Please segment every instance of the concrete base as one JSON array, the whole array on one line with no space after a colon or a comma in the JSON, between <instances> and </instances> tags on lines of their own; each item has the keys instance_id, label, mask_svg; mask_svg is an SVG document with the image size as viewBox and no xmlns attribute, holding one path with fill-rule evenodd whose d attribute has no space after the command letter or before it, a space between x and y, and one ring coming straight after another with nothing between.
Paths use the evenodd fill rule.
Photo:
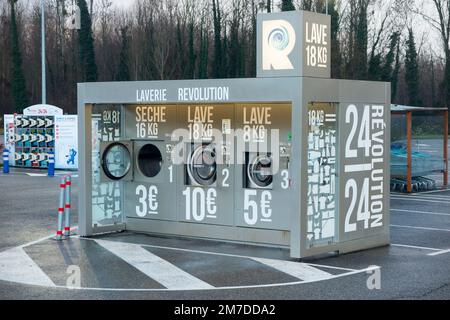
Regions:
<instances>
[{"instance_id":1,"label":"concrete base","mask_svg":"<svg viewBox=\"0 0 450 320\"><path fill-rule=\"evenodd\" d=\"M259 244L284 247L290 245L290 231L284 231L269 230L261 229L247 228L232 226L207 225L188 223L145 219L127 218L126 225L126 230L146 233L170 235L179 236L231 241L240 242L248 244Z\"/></svg>"}]
</instances>

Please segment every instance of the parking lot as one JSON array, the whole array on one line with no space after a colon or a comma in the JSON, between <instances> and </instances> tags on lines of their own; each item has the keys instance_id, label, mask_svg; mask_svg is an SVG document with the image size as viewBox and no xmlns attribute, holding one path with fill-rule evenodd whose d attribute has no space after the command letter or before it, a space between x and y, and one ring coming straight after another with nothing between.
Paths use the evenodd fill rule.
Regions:
<instances>
[{"instance_id":1,"label":"parking lot","mask_svg":"<svg viewBox=\"0 0 450 320\"><path fill-rule=\"evenodd\" d=\"M55 233L58 201L58 178L49 178L40 172L14 169L10 175L0 174L0 299L231 299L450 299L450 189L410 195L391 193L391 246L339 256L331 255L299 262L289 260L288 249L258 247L210 241L152 236L128 233L121 233L86 239L75 237L63 242L57 242L49 238ZM381 288L370 290L366 284L377 266L381 270ZM66 287L74 266L80 271L80 288ZM75 174L73 191L74 221L76 226L77 204L77 179Z\"/></svg>"}]
</instances>

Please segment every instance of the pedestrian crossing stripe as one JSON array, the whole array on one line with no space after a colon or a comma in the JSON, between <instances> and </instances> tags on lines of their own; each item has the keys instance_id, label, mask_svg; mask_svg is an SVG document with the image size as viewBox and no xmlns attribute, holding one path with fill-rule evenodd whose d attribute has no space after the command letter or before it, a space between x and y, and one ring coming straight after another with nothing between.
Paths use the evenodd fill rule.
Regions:
<instances>
[{"instance_id":1,"label":"pedestrian crossing stripe","mask_svg":"<svg viewBox=\"0 0 450 320\"><path fill-rule=\"evenodd\" d=\"M127 243L101 240L96 240L96 242L109 251L122 259L140 271L169 289L187 290L194 289L212 289L214 287L184 271L172 264L137 245Z\"/></svg>"},{"instance_id":2,"label":"pedestrian crossing stripe","mask_svg":"<svg viewBox=\"0 0 450 320\"><path fill-rule=\"evenodd\" d=\"M52 281L26 253L21 247L16 247L0 253L0 280L5 280L5 281L22 283L26 284L43 286L48 287L55 287L55 285Z\"/></svg>"},{"instance_id":3,"label":"pedestrian crossing stripe","mask_svg":"<svg viewBox=\"0 0 450 320\"><path fill-rule=\"evenodd\" d=\"M279 260L268 259L260 258L252 258L256 261L278 270L288 274L300 280L307 281L322 280L331 278L332 274L304 263L295 262Z\"/></svg>"},{"instance_id":4,"label":"pedestrian crossing stripe","mask_svg":"<svg viewBox=\"0 0 450 320\"><path fill-rule=\"evenodd\" d=\"M70 287L57 285L52 281L51 276L45 273L24 249L27 245L24 245L0 252L0 280L17 283L47 287L73 289L119 291L165 291L202 290L235 289L244 288L273 287L315 282L366 272L366 269L357 270L324 265L312 264L281 260L255 257L248 257L222 253L192 250L192 252L200 252L204 254L217 255L246 259L250 259L272 269L276 272L281 272L299 280L294 282L266 283L242 286L224 285L216 287L200 279L170 262L145 249L147 247L159 248L166 250L172 250L191 251L187 249L138 244L100 239L83 239L75 237L71 239L79 241L93 241L109 253L119 258L146 276L162 285L166 289L144 288L116 288ZM36 245L44 241L52 241L47 238L43 238L28 245Z\"/></svg>"}]
</instances>

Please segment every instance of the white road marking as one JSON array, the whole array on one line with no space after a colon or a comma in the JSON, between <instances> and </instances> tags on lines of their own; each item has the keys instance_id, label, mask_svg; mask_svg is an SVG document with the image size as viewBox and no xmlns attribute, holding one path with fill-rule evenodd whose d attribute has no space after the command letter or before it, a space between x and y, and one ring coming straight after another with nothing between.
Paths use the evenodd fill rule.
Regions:
<instances>
[{"instance_id":1,"label":"white road marking","mask_svg":"<svg viewBox=\"0 0 450 320\"><path fill-rule=\"evenodd\" d=\"M215 252L199 250L186 249L173 247L161 246L145 244L133 244L142 247L147 247L154 248L171 250L187 252L214 255L231 257L240 258L253 259L258 257L249 256L243 255L229 254L225 253ZM328 265L324 265L308 263L308 265L313 266L321 267L345 271L357 271L357 269L338 267ZM93 241L97 241L96 239L84 238L82 239L84 240ZM286 261L288 260L274 259L272 260Z\"/></svg>"},{"instance_id":2,"label":"white road marking","mask_svg":"<svg viewBox=\"0 0 450 320\"><path fill-rule=\"evenodd\" d=\"M432 248L428 247L416 246L412 245L396 244L391 244L391 246L400 247L410 248L414 249L430 251L440 251L443 249Z\"/></svg>"},{"instance_id":3,"label":"white road marking","mask_svg":"<svg viewBox=\"0 0 450 320\"><path fill-rule=\"evenodd\" d=\"M437 193L441 192L450 191L450 188L446 188L444 189L436 190L421 192L421 194L426 194Z\"/></svg>"},{"instance_id":4,"label":"white road marking","mask_svg":"<svg viewBox=\"0 0 450 320\"><path fill-rule=\"evenodd\" d=\"M450 232L450 229L441 229L437 228L423 227L411 226L399 225L395 225L391 224L390 226L392 227L403 228L417 229L422 230L437 231Z\"/></svg>"},{"instance_id":5,"label":"white road marking","mask_svg":"<svg viewBox=\"0 0 450 320\"><path fill-rule=\"evenodd\" d=\"M392 194L391 192L391 197L406 198L406 199L413 198L420 198L434 200L446 200L450 199L450 196L441 195L429 194L422 195L416 194L412 195L396 194Z\"/></svg>"},{"instance_id":6,"label":"white road marking","mask_svg":"<svg viewBox=\"0 0 450 320\"><path fill-rule=\"evenodd\" d=\"M31 177L46 177L49 175L46 173L31 173L15 172L18 173L27 175ZM69 172L63 173L65 172L59 172L54 174L56 175L54 176L60 176L71 175L72 178L78 178L78 174L72 174Z\"/></svg>"},{"instance_id":7,"label":"white road marking","mask_svg":"<svg viewBox=\"0 0 450 320\"><path fill-rule=\"evenodd\" d=\"M24 244L18 247L23 248L30 246L44 241L52 238L55 237L55 234L51 235L49 235L45 237L29 242ZM78 226L74 226L73 228L72 226L70 230L73 231L78 229ZM72 238L75 237L79 238L79 236L72 236Z\"/></svg>"},{"instance_id":8,"label":"white road marking","mask_svg":"<svg viewBox=\"0 0 450 320\"><path fill-rule=\"evenodd\" d=\"M429 200L424 199L420 198L404 197L406 198L398 197L392 197L391 195L391 200L402 200L417 201L422 202L437 203L450 204L450 201L446 200L448 201Z\"/></svg>"},{"instance_id":9,"label":"white road marking","mask_svg":"<svg viewBox=\"0 0 450 320\"><path fill-rule=\"evenodd\" d=\"M344 271L357 271L357 269L353 269L349 268L339 267L327 265L323 265L310 263L306 263L309 265L314 267L318 267L332 269Z\"/></svg>"},{"instance_id":10,"label":"white road marking","mask_svg":"<svg viewBox=\"0 0 450 320\"><path fill-rule=\"evenodd\" d=\"M30 246L44 241L50 239L56 235L54 234L52 235L48 235L50 236L43 237L34 241L29 242L25 244L19 246L20 248L24 248Z\"/></svg>"},{"instance_id":11,"label":"white road marking","mask_svg":"<svg viewBox=\"0 0 450 320\"><path fill-rule=\"evenodd\" d=\"M436 256L448 253L450 253L450 249L445 249L447 250L443 250L436 252L434 252L427 255L431 256Z\"/></svg>"},{"instance_id":12,"label":"white road marking","mask_svg":"<svg viewBox=\"0 0 450 320\"><path fill-rule=\"evenodd\" d=\"M329 273L316 268L304 263L269 259L259 258L253 258L253 260L290 275L301 280L307 281L316 280L329 279L333 277L333 275Z\"/></svg>"},{"instance_id":13,"label":"white road marking","mask_svg":"<svg viewBox=\"0 0 450 320\"><path fill-rule=\"evenodd\" d=\"M425 195L421 196L413 196L416 198L426 199L435 200L450 201L450 196L432 195Z\"/></svg>"},{"instance_id":14,"label":"white road marking","mask_svg":"<svg viewBox=\"0 0 450 320\"><path fill-rule=\"evenodd\" d=\"M214 287L184 271L174 265L142 248L138 245L113 241L95 240L98 244L125 261L140 271L169 289L175 289L179 290L188 289L213 289Z\"/></svg>"},{"instance_id":15,"label":"white road marking","mask_svg":"<svg viewBox=\"0 0 450 320\"><path fill-rule=\"evenodd\" d=\"M432 215L449 216L450 216L450 213L429 212L425 211L408 210L402 209L394 209L392 208L389 210L394 211L402 212L413 213L425 214Z\"/></svg>"},{"instance_id":16,"label":"white road marking","mask_svg":"<svg viewBox=\"0 0 450 320\"><path fill-rule=\"evenodd\" d=\"M137 288L110 288L88 287L72 287L57 285L53 288L74 290L93 291L122 292L150 292L173 291L181 291L177 289L159 289ZM324 281L330 279L320 279L322 280L300 281L291 282L257 285L240 286L220 287L215 287L214 290L228 290L241 289L264 288L268 288L283 287L297 285L301 285L310 283L314 283ZM336 275L333 276L332 279L336 279L354 275L363 274L381 268L379 267L370 266L370 267ZM191 289L188 291L198 291L204 289Z\"/></svg>"},{"instance_id":17,"label":"white road marking","mask_svg":"<svg viewBox=\"0 0 450 320\"><path fill-rule=\"evenodd\" d=\"M419 193L411 194L403 194L391 193L391 197L413 198L417 198L436 199L446 199L450 198L450 196L446 195L432 194L423 194Z\"/></svg>"},{"instance_id":18,"label":"white road marking","mask_svg":"<svg viewBox=\"0 0 450 320\"><path fill-rule=\"evenodd\" d=\"M6 281L24 283L32 285L36 285L50 287L55 287L55 285L51 279L41 269L26 253L21 247L16 247L0 253L0 279Z\"/></svg>"},{"instance_id":19,"label":"white road marking","mask_svg":"<svg viewBox=\"0 0 450 320\"><path fill-rule=\"evenodd\" d=\"M425 194L427 195L417 194L407 195L400 193L391 193L392 198L393 197L412 198L421 198L435 200L445 200L450 199L450 195L433 195Z\"/></svg>"},{"instance_id":20,"label":"white road marking","mask_svg":"<svg viewBox=\"0 0 450 320\"><path fill-rule=\"evenodd\" d=\"M19 246L0 253L0 280L2 280L34 286L41 287L49 287L62 289L96 291L129 292L145 292L180 291L190 290L194 291L205 290L204 286L198 286L195 288L165 288L161 289L147 288L107 288L85 287L70 287L59 285L55 285L48 277L22 249L54 237L51 235ZM286 263L294 265L302 265L302 277L310 279L283 283L261 284L244 286L233 286L213 287L207 284L209 290L225 290L253 288L262 288L281 287L311 283L366 273L368 271L373 270L373 267L362 269L355 269L307 263L300 263L289 261L270 259L264 259L275 265ZM169 247L135 244L124 244L130 246L134 246L132 250L125 251L127 255L138 247L146 246L150 247L207 254L254 259L262 259L246 256L204 251L184 249ZM12 261L18 261L11 258L11 253L7 258L9 273L2 273L4 265L2 263L7 252L14 252L12 251L20 252L15 255L19 256L22 261L15 263L20 265L19 267L11 266ZM347 271L337 275L332 275L317 269L313 270L307 267L311 267L315 266L319 267ZM24 267L28 264L33 267L24 274L16 271ZM131 254L136 258L138 263L142 256L141 251L137 254ZM83 240L100 241L111 243L112 241L83 238ZM323 272L323 277L314 275ZM71 238L80 239L78 235ZM145 250L145 254L152 254ZM15 273L11 273L10 270L15 270ZM296 275L300 275L299 271L297 271ZM40 277L36 281L36 276ZM124 243L117 242L119 245ZM76 226L71 229L76 229ZM196 278L197 281L201 281ZM13 278L10 273L14 276Z\"/></svg>"}]
</instances>

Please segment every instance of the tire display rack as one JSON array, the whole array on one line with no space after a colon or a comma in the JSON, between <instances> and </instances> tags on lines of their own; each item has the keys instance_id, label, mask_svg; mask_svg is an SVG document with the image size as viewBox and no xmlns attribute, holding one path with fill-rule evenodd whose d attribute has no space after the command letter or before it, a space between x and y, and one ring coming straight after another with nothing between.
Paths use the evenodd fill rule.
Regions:
<instances>
[{"instance_id":1,"label":"tire display rack","mask_svg":"<svg viewBox=\"0 0 450 320\"><path fill-rule=\"evenodd\" d=\"M78 134L77 115L73 115L65 114L61 108L51 105L45 105L39 104L26 107L21 114L4 114L4 143L5 147L9 152L9 164L14 167L45 169L48 167L48 159L50 154L54 154L55 164L55 169L74 170L78 170Z\"/></svg>"},{"instance_id":2,"label":"tire display rack","mask_svg":"<svg viewBox=\"0 0 450 320\"><path fill-rule=\"evenodd\" d=\"M15 149L14 156L15 166L19 167L48 168L48 155L55 152L55 123L54 116L26 116L20 115L14 118L14 141Z\"/></svg>"}]
</instances>

